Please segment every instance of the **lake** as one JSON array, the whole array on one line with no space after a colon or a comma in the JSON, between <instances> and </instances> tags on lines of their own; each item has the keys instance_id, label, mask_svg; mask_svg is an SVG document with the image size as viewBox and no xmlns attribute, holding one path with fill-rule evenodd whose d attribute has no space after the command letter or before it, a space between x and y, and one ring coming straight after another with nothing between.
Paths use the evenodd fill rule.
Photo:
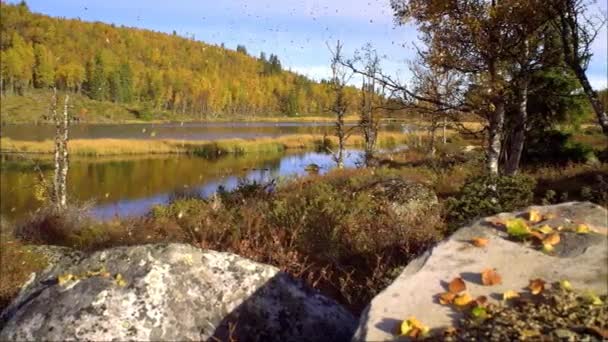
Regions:
<instances>
[{"instance_id":1,"label":"lake","mask_svg":"<svg viewBox=\"0 0 608 342\"><path fill-rule=\"evenodd\" d=\"M330 155L312 152L229 155L216 159L208 159L186 155L88 158L80 157L71 158L68 179L68 193L71 201L94 203L92 213L97 217L105 219L115 216L135 216L145 214L153 205L167 203L172 193L179 190L192 190L206 196L215 192L220 185L228 189L234 188L241 179L262 181L304 175L306 166L313 163L321 167L320 172L324 173L335 166ZM234 138L275 137L292 134L319 134L330 133L333 128L332 123L295 123L291 122L269 123L224 123L211 123L127 124L123 125L84 124L72 125L70 134L72 139L84 138L89 139L116 138L212 140ZM41 202L34 197L34 186L39 182L32 161L24 161L22 157L3 155L0 173L0 194L1 198L0 213L5 217L17 219L41 206ZM43 140L53 138L54 127L47 125L4 125L1 131L2 135L17 140ZM355 167L361 160L361 152L352 150L347 153L346 167ZM51 157L47 155L46 159L38 160L48 181L52 180ZM403 125L383 125L382 131L404 131Z\"/></svg>"},{"instance_id":2,"label":"lake","mask_svg":"<svg viewBox=\"0 0 608 342\"><path fill-rule=\"evenodd\" d=\"M306 165L314 163L320 166L320 172L325 173L335 166L330 155L316 152L300 152L296 153L230 155L214 160L185 155L102 158L75 158L71 160L68 176L68 192L71 201L83 202L92 201L94 205L92 211L94 216L103 219L119 216L133 216L144 215L153 205L167 203L172 193L181 190L193 190L205 196L213 194L221 184L227 189L233 189L241 179L262 181L306 175ZM37 174L31 165L9 156L2 156L3 169L0 173L0 195L2 199L0 209L3 216L13 219L18 219L39 207L42 203L34 197L34 186L38 181ZM356 167L361 159L361 152L352 150L347 152L346 167ZM42 161L43 173L48 181L52 181L51 160Z\"/></svg>"}]
</instances>

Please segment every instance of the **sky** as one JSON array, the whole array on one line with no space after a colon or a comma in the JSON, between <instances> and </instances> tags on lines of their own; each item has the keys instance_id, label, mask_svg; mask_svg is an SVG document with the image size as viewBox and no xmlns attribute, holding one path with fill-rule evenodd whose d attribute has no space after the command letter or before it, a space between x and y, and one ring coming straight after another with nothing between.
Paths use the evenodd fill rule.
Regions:
<instances>
[{"instance_id":1,"label":"sky","mask_svg":"<svg viewBox=\"0 0 608 342\"><path fill-rule=\"evenodd\" d=\"M415 44L418 33L414 27L395 25L390 7L390 0L203 0L120 0L28 0L28 5L32 11L60 17L77 18L88 21L99 21L171 33L175 31L182 36L191 37L212 44L224 43L226 47L235 49L237 44L245 45L249 54L258 56L261 51L278 55L284 67L318 80L329 76L330 53L328 47L338 40L343 42L345 55L349 56L369 42L383 58L382 69L404 82L410 79L407 62L415 57ZM605 25L592 47L594 56L586 73L595 89L608 87L608 46L607 29ZM605 1L600 0L596 12L606 16L607 11Z\"/></svg>"}]
</instances>

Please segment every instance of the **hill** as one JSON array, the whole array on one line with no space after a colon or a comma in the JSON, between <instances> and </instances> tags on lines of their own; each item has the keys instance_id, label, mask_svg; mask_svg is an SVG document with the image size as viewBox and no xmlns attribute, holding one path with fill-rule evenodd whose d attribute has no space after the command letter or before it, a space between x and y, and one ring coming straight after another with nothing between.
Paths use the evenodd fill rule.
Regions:
<instances>
[{"instance_id":1,"label":"hill","mask_svg":"<svg viewBox=\"0 0 608 342\"><path fill-rule=\"evenodd\" d=\"M56 86L59 90L78 94L79 103L78 114L90 119L113 118L106 113L118 111L120 119L207 119L221 117L229 118L241 115L265 116L280 115L292 116L323 113L332 100L328 84L315 82L295 73L283 69L277 55L254 57L248 55L244 46L239 46L236 51L179 36L154 31L102 23L51 17L31 12L25 3L14 5L2 3L0 9L1 89L3 96L2 118L11 121L24 121L39 114L41 105L34 105L51 87ZM356 89L349 87L347 94L355 105Z\"/></svg>"}]
</instances>

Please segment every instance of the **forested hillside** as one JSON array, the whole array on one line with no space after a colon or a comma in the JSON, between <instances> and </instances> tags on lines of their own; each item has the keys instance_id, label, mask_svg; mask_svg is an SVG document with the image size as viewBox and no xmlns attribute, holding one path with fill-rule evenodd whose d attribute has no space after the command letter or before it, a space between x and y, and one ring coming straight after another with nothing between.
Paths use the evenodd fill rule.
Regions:
<instances>
[{"instance_id":1,"label":"forested hillside","mask_svg":"<svg viewBox=\"0 0 608 342\"><path fill-rule=\"evenodd\" d=\"M81 94L80 98L123 104L132 108L136 118L153 119L161 112L196 118L206 118L218 116L283 114L291 116L322 113L330 106L331 94L328 84L314 82L302 76L282 69L279 58L271 53L268 58L263 54L258 58L247 55L245 46L240 46L236 51L178 36L141 29L51 17L30 12L26 4L14 5L1 3L1 82L3 101L40 93L40 89L49 89L55 85L59 90ZM347 94L355 105L356 90L349 87Z\"/></svg>"}]
</instances>

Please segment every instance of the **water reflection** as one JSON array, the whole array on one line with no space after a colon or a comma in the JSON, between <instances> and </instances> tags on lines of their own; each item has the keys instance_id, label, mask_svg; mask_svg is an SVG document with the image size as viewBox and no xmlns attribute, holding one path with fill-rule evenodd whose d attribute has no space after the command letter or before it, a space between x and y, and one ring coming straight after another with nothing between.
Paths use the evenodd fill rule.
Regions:
<instances>
[{"instance_id":1,"label":"water reflection","mask_svg":"<svg viewBox=\"0 0 608 342\"><path fill-rule=\"evenodd\" d=\"M210 196L221 185L228 189L233 189L242 177L251 180L264 181L285 177L301 176L306 174L306 166L313 163L318 165L320 174L328 171L335 166L330 155L312 152L292 154L249 154L242 156L231 155L215 160L186 156L157 156L129 158L80 158L72 160L68 176L68 192L72 200L81 201L95 201L96 205L92 210L94 215L100 218L110 218L114 216L133 216L145 214L153 205L167 203L170 193L185 188L195 191L205 196ZM37 181L37 173L33 172L32 167L17 161L3 160L3 169L0 174L1 214L11 218L19 218L40 206L41 202L35 198L33 188ZM360 162L362 155L359 151L350 151L347 154L345 166L352 168ZM51 179L51 170L43 171L47 179Z\"/></svg>"}]
</instances>

